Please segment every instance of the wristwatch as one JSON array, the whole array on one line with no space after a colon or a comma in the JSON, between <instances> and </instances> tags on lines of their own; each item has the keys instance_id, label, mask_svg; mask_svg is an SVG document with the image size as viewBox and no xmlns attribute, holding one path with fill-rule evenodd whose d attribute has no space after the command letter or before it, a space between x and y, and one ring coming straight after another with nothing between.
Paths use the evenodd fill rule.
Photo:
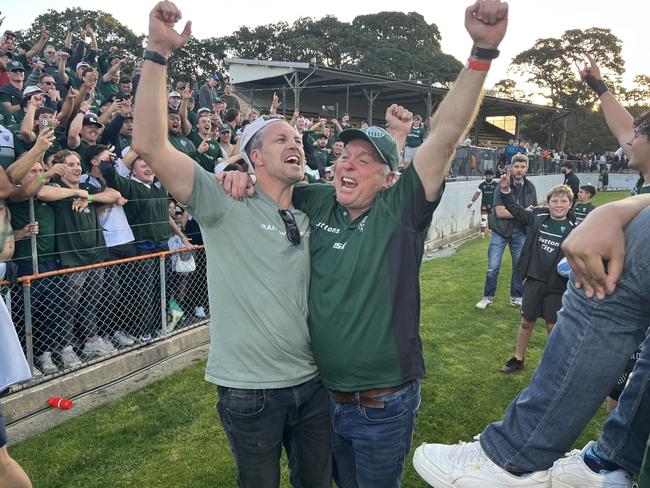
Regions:
<instances>
[{"instance_id":1,"label":"wristwatch","mask_svg":"<svg viewBox=\"0 0 650 488\"><path fill-rule=\"evenodd\" d=\"M470 56L479 60L490 60L495 59L499 56L500 52L498 49L482 48L474 45L471 51Z\"/></svg>"},{"instance_id":2,"label":"wristwatch","mask_svg":"<svg viewBox=\"0 0 650 488\"><path fill-rule=\"evenodd\" d=\"M157 64L164 65L168 64L167 63L167 58L156 51L144 50L142 58L144 59L142 60L149 60Z\"/></svg>"}]
</instances>

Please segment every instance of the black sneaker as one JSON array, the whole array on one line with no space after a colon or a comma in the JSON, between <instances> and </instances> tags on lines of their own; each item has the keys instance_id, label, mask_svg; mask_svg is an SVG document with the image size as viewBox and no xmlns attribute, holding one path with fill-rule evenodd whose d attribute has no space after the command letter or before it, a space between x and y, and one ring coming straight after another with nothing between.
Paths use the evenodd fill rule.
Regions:
<instances>
[{"instance_id":1,"label":"black sneaker","mask_svg":"<svg viewBox=\"0 0 650 488\"><path fill-rule=\"evenodd\" d=\"M519 360L514 357L512 357L502 366L501 371L507 374L520 370L524 368L524 360Z\"/></svg>"}]
</instances>

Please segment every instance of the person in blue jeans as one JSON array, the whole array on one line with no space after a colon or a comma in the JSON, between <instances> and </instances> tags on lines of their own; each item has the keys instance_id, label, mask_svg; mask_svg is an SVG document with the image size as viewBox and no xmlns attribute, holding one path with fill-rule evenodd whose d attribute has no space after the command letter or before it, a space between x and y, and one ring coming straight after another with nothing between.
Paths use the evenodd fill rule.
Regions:
<instances>
[{"instance_id":1,"label":"person in blue jeans","mask_svg":"<svg viewBox=\"0 0 650 488\"><path fill-rule=\"evenodd\" d=\"M413 463L420 476L433 487L588 487L627 488L633 486L627 472L639 473L646 443L650 432L650 340L646 336L650 311L650 253L647 246L650 236L650 196L642 195L600 207L566 239L563 248L573 270L571 282L563 298L562 309L538 367L529 384L508 407L503 420L489 425L476 442L451 446L439 444L424 444L416 450ZM643 347L629 384L621 395L619 405L603 424L603 434L595 443L591 442L581 451L574 451L567 457L562 457L600 407L626 365L630 355L642 341Z\"/></svg>"},{"instance_id":2,"label":"person in blue jeans","mask_svg":"<svg viewBox=\"0 0 650 488\"><path fill-rule=\"evenodd\" d=\"M500 192L496 191L495 195L491 223L492 234L488 250L488 267L486 275L483 298L476 305L477 309L486 309L494 300L496 295L499 273L505 248L509 246L512 265L510 293L510 305L517 307L521 307L523 288L522 280L515 274L515 269L526 239L526 226L513 217L508 211L501 200ZM511 180L510 185L517 204L523 208L527 208L537 206L537 193L534 184L525 177L528 169L528 156L521 154L516 154L511 161Z\"/></svg>"}]
</instances>

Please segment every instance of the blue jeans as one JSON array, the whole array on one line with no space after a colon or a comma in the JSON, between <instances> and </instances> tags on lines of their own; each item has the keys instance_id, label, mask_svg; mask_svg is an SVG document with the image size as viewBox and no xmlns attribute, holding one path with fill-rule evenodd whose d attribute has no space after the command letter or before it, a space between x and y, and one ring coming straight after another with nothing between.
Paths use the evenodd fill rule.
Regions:
<instances>
[{"instance_id":1,"label":"blue jeans","mask_svg":"<svg viewBox=\"0 0 650 488\"><path fill-rule=\"evenodd\" d=\"M598 446L614 462L631 472L639 473L646 441L650 432L650 399L648 389L650 382L650 339L646 337L650 312L650 209L646 209L626 227L626 254L623 273L615 292L604 300L589 299L571 283L564 297L556 326L548 341L541 360L527 388L521 392L509 406L503 420L487 427L480 438L481 445L490 459L503 468L513 472L546 470L568 450L601 405L624 369L631 353L644 341L644 346L628 385L619 399L618 407L605 422Z\"/></svg>"},{"instance_id":2,"label":"blue jeans","mask_svg":"<svg viewBox=\"0 0 650 488\"><path fill-rule=\"evenodd\" d=\"M237 468L239 488L275 488L279 487L281 450L284 444L289 462L291 484L296 488L330 488L332 484L332 468L330 438L330 422L327 393L320 380L320 376L316 377L302 384L287 388L257 390L217 387L219 396L217 408Z\"/></svg>"},{"instance_id":3,"label":"blue jeans","mask_svg":"<svg viewBox=\"0 0 650 488\"><path fill-rule=\"evenodd\" d=\"M420 402L420 380L415 380L406 387L396 392L376 398L384 404L384 408L371 408L355 404L345 404L334 401L331 396L332 451L334 462L334 479L340 488L388 488L399 487L405 460L411 446L416 417Z\"/></svg>"},{"instance_id":4,"label":"blue jeans","mask_svg":"<svg viewBox=\"0 0 650 488\"><path fill-rule=\"evenodd\" d=\"M518 298L522 297L523 284L521 279L515 276L515 268L525 242L526 234L521 229L514 229L512 237L508 240L495 232L492 233L488 251L488 266L485 283L484 296L493 298L496 294L499 273L503 255L506 245L509 246L512 264L510 296Z\"/></svg>"}]
</instances>

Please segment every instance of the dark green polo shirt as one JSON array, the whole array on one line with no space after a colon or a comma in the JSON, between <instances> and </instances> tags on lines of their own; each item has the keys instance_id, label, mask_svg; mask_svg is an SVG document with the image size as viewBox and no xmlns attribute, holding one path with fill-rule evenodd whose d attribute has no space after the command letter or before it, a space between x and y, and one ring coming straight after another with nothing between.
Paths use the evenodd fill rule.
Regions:
<instances>
[{"instance_id":1,"label":"dark green polo shirt","mask_svg":"<svg viewBox=\"0 0 650 488\"><path fill-rule=\"evenodd\" d=\"M34 205L35 219L39 225L39 233L36 237L37 251L39 262L44 262L55 257L55 211L49 203L34 198ZM14 230L19 230L23 228L31 222L29 212L29 201L19 202L13 202L7 201L8 208L11 212L11 223ZM14 260L19 261L27 261L31 263L32 248L31 243L31 238L27 237L22 239L17 239L15 245Z\"/></svg>"},{"instance_id":2,"label":"dark green polo shirt","mask_svg":"<svg viewBox=\"0 0 650 488\"><path fill-rule=\"evenodd\" d=\"M56 210L56 245L62 266L80 266L98 263L104 261L108 256L106 245L101 227L98 221L95 202L91 202L83 212L75 212L72 208L73 197L48 203ZM90 194L99 193L104 190L87 183L82 183L78 186ZM68 188L63 182L59 181L51 185Z\"/></svg>"},{"instance_id":3,"label":"dark green polo shirt","mask_svg":"<svg viewBox=\"0 0 650 488\"><path fill-rule=\"evenodd\" d=\"M309 306L310 314L309 320L313 351L324 385L331 390L356 391L395 386L424 376L424 363L419 332L419 314L420 306L419 273L427 230L438 202L426 202L421 180L411 165L395 185L377 195L373 208L351 222L348 211L337 202L334 186L325 184L295 185L292 204L310 217L311 274Z\"/></svg>"},{"instance_id":4,"label":"dark green polo shirt","mask_svg":"<svg viewBox=\"0 0 650 488\"><path fill-rule=\"evenodd\" d=\"M407 135L406 146L413 148L418 147L421 145L426 137L426 131L425 127L421 125L419 128L412 127Z\"/></svg>"},{"instance_id":5,"label":"dark green polo shirt","mask_svg":"<svg viewBox=\"0 0 650 488\"><path fill-rule=\"evenodd\" d=\"M197 153L197 148L191 140L187 137L181 134L176 135L168 134L168 139L172 146L178 150L186 154L192 158L195 158Z\"/></svg>"},{"instance_id":6,"label":"dark green polo shirt","mask_svg":"<svg viewBox=\"0 0 650 488\"><path fill-rule=\"evenodd\" d=\"M195 154L197 161L201 167L210 173L214 173L214 168L220 158L222 158L222 151L218 140L209 139L208 144L208 150L203 154L198 154L198 148L204 140L202 138L196 129L192 129L189 135L190 139L195 146L197 150Z\"/></svg>"},{"instance_id":7,"label":"dark green polo shirt","mask_svg":"<svg viewBox=\"0 0 650 488\"><path fill-rule=\"evenodd\" d=\"M171 237L171 229L169 223L169 203L167 190L156 180L148 186L141 182L123 177L117 173L114 167L102 171L108 186L115 189L128 200L124 208L127 219L132 228L134 236L136 242L164 243Z\"/></svg>"}]
</instances>

